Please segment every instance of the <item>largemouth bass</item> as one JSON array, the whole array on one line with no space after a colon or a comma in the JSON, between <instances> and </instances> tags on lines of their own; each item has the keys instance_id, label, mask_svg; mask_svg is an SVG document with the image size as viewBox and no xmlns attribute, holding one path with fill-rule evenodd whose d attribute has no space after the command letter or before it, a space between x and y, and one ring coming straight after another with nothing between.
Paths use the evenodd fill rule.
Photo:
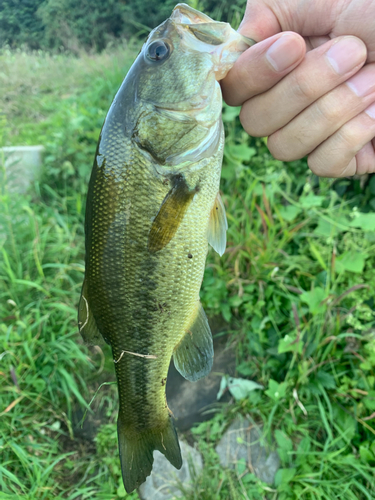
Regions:
<instances>
[{"instance_id":1,"label":"largemouth bass","mask_svg":"<svg viewBox=\"0 0 375 500\"><path fill-rule=\"evenodd\" d=\"M224 77L241 53L253 43L233 30L229 24L217 22L184 4L178 4L169 19L152 31L116 95L105 120L100 136L88 191L85 228L86 240L86 270L79 307L79 330L86 344L98 344L104 341L111 345L119 392L118 438L124 487L129 493L143 483L152 470L153 450L159 450L178 470L182 464L179 442L166 401L165 388L168 370L172 356L177 370L188 380L195 381L209 373L213 360L212 336L199 297L209 243L221 256L225 250L227 224L224 207L219 194L219 185L224 143L224 135L221 117L222 100L219 80Z\"/></svg>"}]
</instances>

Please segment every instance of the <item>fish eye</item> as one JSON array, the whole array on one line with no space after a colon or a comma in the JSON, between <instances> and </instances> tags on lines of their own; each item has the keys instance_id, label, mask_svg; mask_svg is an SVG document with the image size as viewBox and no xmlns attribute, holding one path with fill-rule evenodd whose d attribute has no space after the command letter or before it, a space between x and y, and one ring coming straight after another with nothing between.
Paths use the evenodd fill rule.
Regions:
<instances>
[{"instance_id":1,"label":"fish eye","mask_svg":"<svg viewBox=\"0 0 375 500\"><path fill-rule=\"evenodd\" d=\"M147 58L153 61L162 61L167 59L170 53L170 49L168 44L165 42L160 40L154 42L150 44L147 50Z\"/></svg>"}]
</instances>

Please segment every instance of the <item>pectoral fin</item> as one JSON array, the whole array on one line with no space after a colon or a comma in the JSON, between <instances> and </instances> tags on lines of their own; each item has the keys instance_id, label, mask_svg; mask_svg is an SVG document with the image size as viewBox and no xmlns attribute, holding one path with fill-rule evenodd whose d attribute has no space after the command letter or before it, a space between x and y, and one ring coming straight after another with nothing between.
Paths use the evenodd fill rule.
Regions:
<instances>
[{"instance_id":1,"label":"pectoral fin","mask_svg":"<svg viewBox=\"0 0 375 500\"><path fill-rule=\"evenodd\" d=\"M224 205L221 198L220 194L218 193L213 207L211 211L207 235L208 241L217 253L221 256L224 254L226 246L226 232L228 228Z\"/></svg>"},{"instance_id":2,"label":"pectoral fin","mask_svg":"<svg viewBox=\"0 0 375 500\"><path fill-rule=\"evenodd\" d=\"M187 332L179 344L175 348L173 355L173 359L176 369L188 380L193 382L207 375L211 370L213 362L213 344L211 331L207 319L206 315L200 302L198 302L196 314Z\"/></svg>"},{"instance_id":3,"label":"pectoral fin","mask_svg":"<svg viewBox=\"0 0 375 500\"><path fill-rule=\"evenodd\" d=\"M78 310L78 321L79 331L85 343L89 345L103 345L105 341L98 328L94 317L90 308L87 296L87 285L86 280L84 280Z\"/></svg>"},{"instance_id":4,"label":"pectoral fin","mask_svg":"<svg viewBox=\"0 0 375 500\"><path fill-rule=\"evenodd\" d=\"M183 177L179 176L176 180L174 185L164 200L156 217L151 227L148 240L148 248L150 252L154 253L165 247L171 240L175 234L194 196L196 191L190 191Z\"/></svg>"}]
</instances>

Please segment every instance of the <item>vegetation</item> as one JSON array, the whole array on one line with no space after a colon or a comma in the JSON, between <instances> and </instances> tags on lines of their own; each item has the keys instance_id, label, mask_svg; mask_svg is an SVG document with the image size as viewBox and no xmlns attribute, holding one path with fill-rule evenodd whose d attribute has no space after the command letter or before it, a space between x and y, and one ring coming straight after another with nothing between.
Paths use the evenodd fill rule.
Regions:
<instances>
[{"instance_id":1,"label":"vegetation","mask_svg":"<svg viewBox=\"0 0 375 500\"><path fill-rule=\"evenodd\" d=\"M208 316L219 315L229 324L228 341L237 344L237 376L256 381L266 389L252 391L247 398L227 403L210 421L193 428L191 435L204 457L204 472L197 478L194 493L185 492L185 500L332 500L338 498L368 500L375 499L375 325L373 292L375 285L375 250L374 176L362 188L359 181L319 179L308 171L305 160L285 164L270 157L265 140L249 138L239 126L238 109L225 107L223 115L227 134L222 189L229 223L227 251L222 258L210 251L201 296ZM138 499L138 494L126 495L121 482L116 436L117 396L115 385L104 385L96 396L82 430L78 422L101 383L115 380L108 348L87 348L81 342L76 327L76 310L84 269L84 202L91 165L101 124L114 94L138 49L129 45L99 55L76 58L65 55L28 54L5 51L0 55L2 99L0 145L25 144L45 144L45 178L26 196L16 197L0 182L0 373L2 384L0 395L0 497L12 499ZM236 471L223 470L213 447L239 412L263 427L266 436L273 439L282 463L273 486L262 483L241 463Z\"/></svg>"},{"instance_id":2,"label":"vegetation","mask_svg":"<svg viewBox=\"0 0 375 500\"><path fill-rule=\"evenodd\" d=\"M177 2L176 0L166 0L162 2L155 0L148 0L146 9L144 1L140 0L108 0L104 2L100 0L94 0L79 2L72 0L26 0L18 1L0 0L0 46L8 45L13 48L24 46L33 49L45 49L59 51L68 51L78 54L83 48L101 52L108 44L118 43L119 40L128 40L132 36L141 34L143 36L167 18ZM239 0L229 3L224 0L217 1L207 0L192 0L188 2L194 7L204 11L218 20L231 20L238 25L241 19L246 0Z\"/></svg>"}]
</instances>

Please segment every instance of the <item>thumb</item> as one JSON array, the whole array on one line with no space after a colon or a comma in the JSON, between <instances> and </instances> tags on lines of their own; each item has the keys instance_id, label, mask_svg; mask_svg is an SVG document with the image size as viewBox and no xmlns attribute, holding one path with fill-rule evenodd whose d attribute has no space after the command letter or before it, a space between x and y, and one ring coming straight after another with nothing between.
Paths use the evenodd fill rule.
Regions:
<instances>
[{"instance_id":1,"label":"thumb","mask_svg":"<svg viewBox=\"0 0 375 500\"><path fill-rule=\"evenodd\" d=\"M282 31L281 25L273 9L266 4L266 0L248 0L244 17L238 30L240 33L257 41L263 40Z\"/></svg>"}]
</instances>

